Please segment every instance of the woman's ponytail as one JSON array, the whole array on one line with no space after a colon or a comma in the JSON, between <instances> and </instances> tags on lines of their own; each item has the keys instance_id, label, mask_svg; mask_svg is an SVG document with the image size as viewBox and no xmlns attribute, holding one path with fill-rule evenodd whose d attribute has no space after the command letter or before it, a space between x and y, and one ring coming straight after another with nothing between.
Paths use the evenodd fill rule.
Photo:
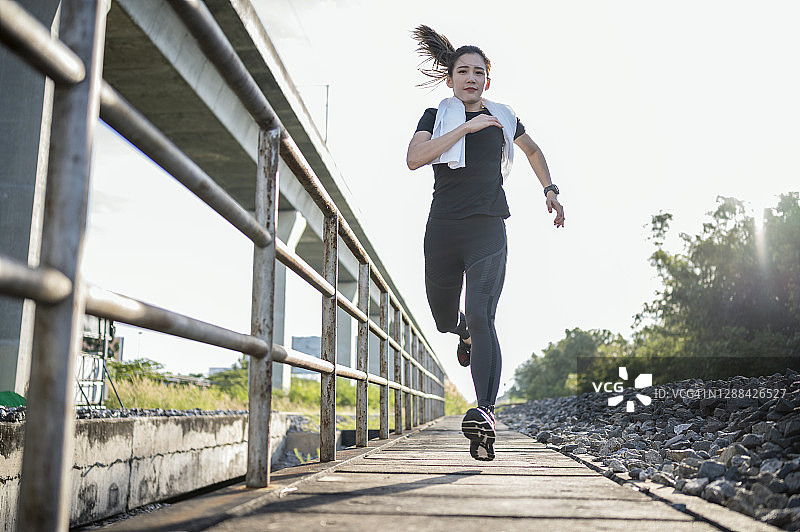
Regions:
<instances>
[{"instance_id":1,"label":"woman's ponytail","mask_svg":"<svg viewBox=\"0 0 800 532\"><path fill-rule=\"evenodd\" d=\"M455 48L445 36L439 34L427 25L420 25L412 32L412 36L418 43L417 52L424 58L423 63L432 59L433 63L431 68L418 68L421 72L432 79L420 84L420 86L434 86L440 83L446 79L451 62L451 58L455 52Z\"/></svg>"},{"instance_id":2,"label":"woman's ponytail","mask_svg":"<svg viewBox=\"0 0 800 532\"><path fill-rule=\"evenodd\" d=\"M431 68L418 67L420 71L431 79L418 85L424 87L433 87L447 79L448 75L452 76L455 63L460 56L469 53L476 53L482 57L486 65L487 75L490 67L490 62L481 49L473 45L462 46L456 49L445 36L438 33L426 25L420 25L412 31L412 37L418 42L417 53L423 57L422 65L429 60L433 62Z\"/></svg>"}]
</instances>

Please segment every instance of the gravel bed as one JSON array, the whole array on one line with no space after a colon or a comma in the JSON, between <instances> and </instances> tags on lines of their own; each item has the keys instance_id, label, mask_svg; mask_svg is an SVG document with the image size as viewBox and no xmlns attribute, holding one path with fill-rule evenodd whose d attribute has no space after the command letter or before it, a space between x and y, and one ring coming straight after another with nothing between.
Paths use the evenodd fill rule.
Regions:
<instances>
[{"instance_id":1,"label":"gravel bed","mask_svg":"<svg viewBox=\"0 0 800 532\"><path fill-rule=\"evenodd\" d=\"M711 381L693 379L639 389L626 388L622 393L626 399L634 399L634 412L627 412L625 401L612 408L608 400L619 393L593 392L575 396L538 400L501 409L497 417L507 425L565 454L593 461L611 476L644 481L648 480L673 487L679 492L700 497L787 530L800 530L800 373L788 370L782 374L756 378L740 377ZM652 397L648 407L635 399L637 393Z\"/></svg>"}]
</instances>

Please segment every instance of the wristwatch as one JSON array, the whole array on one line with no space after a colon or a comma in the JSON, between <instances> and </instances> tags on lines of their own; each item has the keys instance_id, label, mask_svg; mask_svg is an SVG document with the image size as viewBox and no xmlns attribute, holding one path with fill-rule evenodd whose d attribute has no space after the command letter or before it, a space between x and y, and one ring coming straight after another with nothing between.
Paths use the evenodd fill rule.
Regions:
<instances>
[{"instance_id":1,"label":"wristwatch","mask_svg":"<svg viewBox=\"0 0 800 532\"><path fill-rule=\"evenodd\" d=\"M544 195L547 196L548 191L552 191L557 195L559 194L559 190L557 186L554 184L550 184L544 188Z\"/></svg>"}]
</instances>

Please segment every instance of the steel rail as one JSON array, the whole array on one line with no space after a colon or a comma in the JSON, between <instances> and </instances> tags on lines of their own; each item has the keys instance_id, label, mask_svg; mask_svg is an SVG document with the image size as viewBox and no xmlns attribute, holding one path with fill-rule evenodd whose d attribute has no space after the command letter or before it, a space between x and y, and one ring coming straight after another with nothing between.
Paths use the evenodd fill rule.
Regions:
<instances>
[{"instance_id":1,"label":"steel rail","mask_svg":"<svg viewBox=\"0 0 800 532\"><path fill-rule=\"evenodd\" d=\"M95 316L228 349L256 357L265 357L267 352L267 344L253 336L227 329L128 297L93 285L86 285L86 313ZM0 293L31 299L41 303L53 303L63 298L60 294L66 287L67 277L52 269L39 270L30 268L14 260L0 255ZM322 373L334 373L342 377L397 389L415 395L436 399L441 397L415 390L383 377L350 368L339 364L333 365L314 356L299 352L273 343L272 360L293 366ZM55 284L55 290L46 289L47 284Z\"/></svg>"},{"instance_id":2,"label":"steel rail","mask_svg":"<svg viewBox=\"0 0 800 532\"><path fill-rule=\"evenodd\" d=\"M86 312L91 315L125 323L139 327L180 337L240 352L259 358L267 355L267 344L254 336L230 330L131 298L96 286L86 286ZM293 366L326 374L334 373L338 376L361 381L366 381L380 385L385 385L411 393L411 389L404 389L402 385L379 376L337 364L331 364L312 355L308 355L273 343L272 360Z\"/></svg>"},{"instance_id":3,"label":"steel rail","mask_svg":"<svg viewBox=\"0 0 800 532\"><path fill-rule=\"evenodd\" d=\"M128 102L108 84L104 82L101 97L101 118L202 200L259 246L268 245L271 240L269 233L233 198ZM277 258L324 295L331 296L336 293L339 306L360 322L368 321L367 316L356 308L347 298L337 291L317 272L283 243L279 241L276 245Z\"/></svg>"},{"instance_id":4,"label":"steel rail","mask_svg":"<svg viewBox=\"0 0 800 532\"><path fill-rule=\"evenodd\" d=\"M379 325L369 318L368 323L369 329L373 332L382 340L386 340L389 338L389 334Z\"/></svg>"},{"instance_id":5,"label":"steel rail","mask_svg":"<svg viewBox=\"0 0 800 532\"><path fill-rule=\"evenodd\" d=\"M313 170L277 115L205 4L196 0L168 0L170 5L196 40L201 50L216 68L256 122L263 129L280 128L282 132L280 154L297 179L326 216L336 216L338 220L338 233L359 262L369 264L373 280L394 299L398 301L381 275ZM433 351L406 310L401 309L414 334L420 337L429 353Z\"/></svg>"},{"instance_id":6,"label":"steel rail","mask_svg":"<svg viewBox=\"0 0 800 532\"><path fill-rule=\"evenodd\" d=\"M423 371L423 373L431 378L436 382L442 386L441 380L426 369L408 352L399 345L391 336L388 340L392 348L396 351L400 353L402 357L409 361L414 366Z\"/></svg>"},{"instance_id":7,"label":"steel rail","mask_svg":"<svg viewBox=\"0 0 800 532\"><path fill-rule=\"evenodd\" d=\"M57 337L44 324L58 330L78 322L65 316L85 313L241 352L253 357L249 379L250 413L247 478L248 488L269 485L269 421L272 360L321 373L320 460L335 460L336 376L357 380L358 445L367 445L367 383L381 386L381 437L388 436L388 389L396 390L396 431L402 431L401 393L405 393L405 428L427 421L444 406L442 366L399 298L391 290L344 217L204 3L190 0L168 0L207 56L260 127L256 217L246 210L156 127L102 79L101 67L107 3L68 4L62 25L65 44L51 36L49 31L15 2L0 0L0 40L56 82L56 102L61 104L68 129L87 130L89 135L52 135L64 143L51 150L51 173L72 178L68 187L57 178L48 190L48 200L60 198L49 223L45 225L43 263L50 267L34 268L0 256L0 293L37 300L36 328L46 332L34 339L34 356L64 350L50 339ZM85 232L78 210L85 207L88 181L84 150L98 116L255 243L251 334L239 333L84 283L71 282L80 278L73 260L80 255L72 240ZM274 265L276 258L323 294L323 326L320 358L293 351L272 342L272 309ZM277 199L276 172L279 154L325 216L323 274L318 273L274 235ZM337 308L342 309L359 322L358 369L336 364ZM339 236L360 263L358 306L337 290ZM49 465L35 474L29 465L24 471L19 505L28 525L37 519L30 501L36 501L32 479L58 473L58 465ZM31 426L38 431L34 442L59 441L70 432L68 428L57 433L59 419L40 415L41 405L31 400ZM61 356L30 378L43 397L42 382L53 382L56 395L61 395L62 382L49 374L71 374L60 369L71 357ZM370 330L380 339L380 376L368 372ZM371 280L380 290L380 326L369 317ZM395 349L395 381L388 379L388 347ZM59 512L44 512L45 519L65 515L63 502L55 498ZM389 332L389 307L395 308L394 339ZM404 321L405 349L400 345L399 320ZM96 14L94 36L86 25ZM42 453L26 452L26 464ZM399 369L402 359L406 359L404 379ZM45 424L51 437L42 437ZM59 397L47 403L61 405Z\"/></svg>"},{"instance_id":8,"label":"steel rail","mask_svg":"<svg viewBox=\"0 0 800 532\"><path fill-rule=\"evenodd\" d=\"M140 327L244 353L259 358L267 356L267 344L251 335L236 332L119 294L91 285L86 292L86 312L95 316L126 323Z\"/></svg>"},{"instance_id":9,"label":"steel rail","mask_svg":"<svg viewBox=\"0 0 800 532\"><path fill-rule=\"evenodd\" d=\"M69 278L56 269L47 267L31 268L25 264L9 257L0 255L0 293L33 300L40 304L54 304L63 301L72 292L72 283Z\"/></svg>"},{"instance_id":10,"label":"steel rail","mask_svg":"<svg viewBox=\"0 0 800 532\"><path fill-rule=\"evenodd\" d=\"M52 36L50 30L43 25L15 1L3 0L0 3L0 40L32 66L58 83L72 85L79 83L85 79L86 72L84 63L68 46L58 39Z\"/></svg>"},{"instance_id":11,"label":"steel rail","mask_svg":"<svg viewBox=\"0 0 800 532\"><path fill-rule=\"evenodd\" d=\"M287 267L296 273L313 287L326 297L331 297L338 292L327 280L309 265L298 255L289 249L287 245L278 238L276 238L276 250L277 258Z\"/></svg>"},{"instance_id":12,"label":"steel rail","mask_svg":"<svg viewBox=\"0 0 800 532\"><path fill-rule=\"evenodd\" d=\"M189 157L182 151L109 84L104 81L102 85L100 118L176 179L257 245L268 246L272 239L266 228L258 223L255 218L234 199Z\"/></svg>"},{"instance_id":13,"label":"steel rail","mask_svg":"<svg viewBox=\"0 0 800 532\"><path fill-rule=\"evenodd\" d=\"M258 85L246 67L206 6L201 2L193 0L168 0L170 5L196 40L201 50L217 69L231 89L239 98L246 109L261 128L268 129L278 127L282 130L281 145L281 155L298 180L325 215L336 215L339 219L339 233L358 261L370 263L371 277L383 291L390 292L388 284L382 277L330 196L274 111Z\"/></svg>"},{"instance_id":14,"label":"steel rail","mask_svg":"<svg viewBox=\"0 0 800 532\"><path fill-rule=\"evenodd\" d=\"M55 83L53 94L51 138L56 140L50 144L42 232L40 264L59 271L71 281L72 286L66 298L52 305L36 305L34 317L34 331L27 398L27 413L16 526L18 530L66 530L70 504L67 478L72 467L72 437L75 425L73 406L75 356L81 333L81 320L84 310L84 295L80 272L90 187L92 143L98 120L100 87L104 52L107 2L98 1L62 2L59 31L64 44L73 50L87 71L79 84Z\"/></svg>"},{"instance_id":15,"label":"steel rail","mask_svg":"<svg viewBox=\"0 0 800 532\"><path fill-rule=\"evenodd\" d=\"M131 142L260 247L269 245L270 234L237 202L104 80L101 90L101 118ZM199 3L180 0L169 0L172 6L190 29L211 34L228 44L214 48L204 38L197 41L218 69L223 64L223 74L250 113L260 125L273 125L281 128L281 155L288 155L297 178L324 211L335 213L339 219L339 233L357 257L371 261L310 166L277 117L258 86L249 74L209 12ZM66 45L52 36L42 24L15 2L6 0L0 4L0 36L4 42L54 80L69 83L81 82L85 74L83 63ZM281 243L276 246L279 260L322 293L332 295L332 287L315 271ZM348 299L337 293L338 305L361 323L367 318ZM399 301L376 267L370 267L370 278L395 302ZM398 309L430 353L434 352L405 309L398 305ZM373 321L369 320L370 329L382 339L388 339L397 350L397 343ZM415 360L403 350L403 356L419 367ZM46 302L45 298L34 297L37 301Z\"/></svg>"},{"instance_id":16,"label":"steel rail","mask_svg":"<svg viewBox=\"0 0 800 532\"><path fill-rule=\"evenodd\" d=\"M337 298L339 307L346 311L346 312L360 323L365 323L369 321L369 319L366 314L355 305L345 296L340 292L337 291Z\"/></svg>"},{"instance_id":17,"label":"steel rail","mask_svg":"<svg viewBox=\"0 0 800 532\"><path fill-rule=\"evenodd\" d=\"M127 101L105 81L101 93L101 118L139 149L163 168L218 213L259 246L268 245L270 241L269 233L235 200ZM322 293L329 296L333 295L333 287L317 272L277 238L276 251L279 260ZM371 330L382 339L388 339L388 334L356 307L352 302L337 291L337 301L339 306L359 322L368 321ZM381 284L385 285L383 279L379 277Z\"/></svg>"}]
</instances>

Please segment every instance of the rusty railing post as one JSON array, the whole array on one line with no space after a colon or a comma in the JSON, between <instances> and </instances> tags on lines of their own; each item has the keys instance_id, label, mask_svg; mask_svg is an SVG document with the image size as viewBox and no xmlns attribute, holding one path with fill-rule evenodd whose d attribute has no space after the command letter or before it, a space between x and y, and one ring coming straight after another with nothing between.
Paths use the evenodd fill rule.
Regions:
<instances>
[{"instance_id":1,"label":"rusty railing post","mask_svg":"<svg viewBox=\"0 0 800 532\"><path fill-rule=\"evenodd\" d=\"M368 437L368 382L358 380L356 384L356 447L363 447L367 445ZM359 321L357 336L357 370L368 373L369 366L368 362L369 356L368 350L369 344L369 323ZM369 301L370 267L369 263L360 263L358 274L358 308L369 318Z\"/></svg>"},{"instance_id":2,"label":"rusty railing post","mask_svg":"<svg viewBox=\"0 0 800 532\"><path fill-rule=\"evenodd\" d=\"M79 268L82 254L87 214L93 137L99 114L99 92L102 76L106 15L109 6L106 0L92 2L64 1L61 8L60 38L85 63L87 74L83 81L74 85L59 84L55 87L48 174L40 265L58 270L72 282L70 293L63 301L52 305L40 304L36 307L32 356L17 523L17 530L66 530L68 526L75 417L73 405L75 359L80 345L84 299Z\"/></svg>"},{"instance_id":3,"label":"rusty railing post","mask_svg":"<svg viewBox=\"0 0 800 532\"><path fill-rule=\"evenodd\" d=\"M320 462L333 461L336 457L336 371L329 374L321 374L320 427ZM330 285L336 288L338 275L338 217L334 214L325 216L323 232L323 276ZM335 292L332 296L323 295L321 353L322 359L335 365L337 361L336 356L337 296Z\"/></svg>"},{"instance_id":4,"label":"rusty railing post","mask_svg":"<svg viewBox=\"0 0 800 532\"><path fill-rule=\"evenodd\" d=\"M439 395L444 399L445 397L445 376L443 371L440 367L437 373L442 384L439 387L440 392ZM446 400L440 401L440 406L439 415L444 417L446 410Z\"/></svg>"},{"instance_id":5,"label":"rusty railing post","mask_svg":"<svg viewBox=\"0 0 800 532\"><path fill-rule=\"evenodd\" d=\"M419 411L420 399L421 399L419 395L415 394L412 400L413 404L412 407L413 417L412 424L417 427L420 423ZM419 362L419 340L415 331L412 334L412 349L411 353L414 361ZM413 365L411 369L412 371L412 381L414 390L416 391L420 390L419 379L420 372L417 366Z\"/></svg>"},{"instance_id":6,"label":"rusty railing post","mask_svg":"<svg viewBox=\"0 0 800 532\"><path fill-rule=\"evenodd\" d=\"M254 245L251 321L251 334L263 340L268 347L267 357L249 357L249 400L248 451L246 477L246 486L250 488L266 487L270 481L270 432L272 377L273 314L275 283L275 232L277 212L277 173L279 158L280 129L273 129L268 131L260 130L259 135L255 206L256 221L265 227L273 239L267 246Z\"/></svg>"},{"instance_id":7,"label":"rusty railing post","mask_svg":"<svg viewBox=\"0 0 800 532\"><path fill-rule=\"evenodd\" d=\"M404 349L409 356L404 362L404 380L403 384L410 390L413 389L412 378L412 365L410 359L412 352L412 336L410 323L404 321L405 335ZM412 427L412 394L407 392L404 396L405 429L409 431Z\"/></svg>"},{"instance_id":8,"label":"rusty railing post","mask_svg":"<svg viewBox=\"0 0 800 532\"><path fill-rule=\"evenodd\" d=\"M394 406L395 422L395 434L401 434L403 430L402 407L402 390L395 388L395 402ZM402 345L401 327L402 319L399 305L394 312L394 339L397 345ZM394 360L394 381L398 383L402 383L402 362L403 358L401 352L395 349Z\"/></svg>"},{"instance_id":9,"label":"rusty railing post","mask_svg":"<svg viewBox=\"0 0 800 532\"><path fill-rule=\"evenodd\" d=\"M389 389L388 385L381 385L379 398L380 408L380 414L379 437L385 440L389 435L389 418L388 409ZM380 298L380 316L379 325L382 330L389 334L389 294L385 291L381 289ZM388 381L388 340L381 338L379 345L380 376Z\"/></svg>"},{"instance_id":10,"label":"rusty railing post","mask_svg":"<svg viewBox=\"0 0 800 532\"><path fill-rule=\"evenodd\" d=\"M429 409L430 405L430 401L427 397L423 397L423 412L422 421L424 423L430 420L430 414ZM426 370L430 370L427 351L426 347L422 343L422 362L423 366ZM422 375L423 387L423 392L428 393L430 392L430 377L424 373Z\"/></svg>"},{"instance_id":11,"label":"rusty railing post","mask_svg":"<svg viewBox=\"0 0 800 532\"><path fill-rule=\"evenodd\" d=\"M434 401L430 399L426 399L426 420L429 421L435 418L433 408ZM426 366L429 371L434 375L435 369L432 363L432 358L426 347L425 354L426 352ZM428 376L426 376L426 380L427 384L426 388L428 393L434 393L434 381Z\"/></svg>"}]
</instances>

